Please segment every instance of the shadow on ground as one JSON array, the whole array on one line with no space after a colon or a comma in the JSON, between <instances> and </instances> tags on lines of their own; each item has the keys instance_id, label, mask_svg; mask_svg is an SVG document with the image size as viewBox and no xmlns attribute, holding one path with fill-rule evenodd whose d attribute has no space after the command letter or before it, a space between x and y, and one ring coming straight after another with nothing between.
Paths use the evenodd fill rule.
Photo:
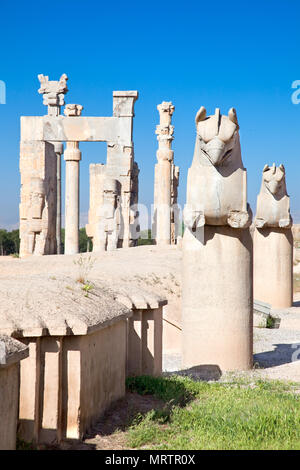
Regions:
<instances>
[{"instance_id":1,"label":"shadow on ground","mask_svg":"<svg viewBox=\"0 0 300 470\"><path fill-rule=\"evenodd\" d=\"M126 431L136 420L140 415L144 415L153 409L157 411L161 410L165 407L166 403L162 400L156 398L151 395L140 395L136 393L127 393L125 397L115 402L97 422L86 435L83 442L78 442L65 441L58 448L62 450L118 450L129 449L126 445Z\"/></svg>"},{"instance_id":2,"label":"shadow on ground","mask_svg":"<svg viewBox=\"0 0 300 470\"><path fill-rule=\"evenodd\" d=\"M293 343L289 344L283 343L285 344L275 344L275 349L271 351L262 352L254 355L254 362L260 366L265 368L278 366L289 363L294 362L296 359L297 348L300 349L300 345Z\"/></svg>"}]
</instances>

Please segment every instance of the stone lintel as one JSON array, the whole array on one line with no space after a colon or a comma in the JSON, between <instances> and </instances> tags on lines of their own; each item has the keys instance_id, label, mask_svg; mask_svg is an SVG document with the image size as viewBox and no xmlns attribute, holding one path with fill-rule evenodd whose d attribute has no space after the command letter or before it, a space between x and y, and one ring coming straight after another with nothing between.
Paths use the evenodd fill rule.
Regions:
<instances>
[{"instance_id":1,"label":"stone lintel","mask_svg":"<svg viewBox=\"0 0 300 470\"><path fill-rule=\"evenodd\" d=\"M139 93L138 95L138 91L113 91L113 97L133 97L137 99L138 99Z\"/></svg>"},{"instance_id":2,"label":"stone lintel","mask_svg":"<svg viewBox=\"0 0 300 470\"><path fill-rule=\"evenodd\" d=\"M21 116L21 141L53 141L58 142L79 141L103 141L116 142L125 146L132 146L132 121L127 117L120 118L120 117L85 117L80 116L76 117L56 116L58 117L44 116L33 117L29 116Z\"/></svg>"}]
</instances>

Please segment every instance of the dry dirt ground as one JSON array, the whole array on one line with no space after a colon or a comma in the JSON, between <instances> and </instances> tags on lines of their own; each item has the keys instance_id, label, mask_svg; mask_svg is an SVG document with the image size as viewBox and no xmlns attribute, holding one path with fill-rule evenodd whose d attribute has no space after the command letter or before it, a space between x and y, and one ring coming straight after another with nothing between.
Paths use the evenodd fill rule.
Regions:
<instances>
[{"instance_id":1,"label":"dry dirt ground","mask_svg":"<svg viewBox=\"0 0 300 470\"><path fill-rule=\"evenodd\" d=\"M158 410L164 407L165 403L161 400L149 395L144 396L134 393L127 393L124 398L114 403L107 412L103 415L85 438L83 442L73 442L75 443L66 442L60 445L60 450L118 450L131 450L126 444L126 429L132 424L139 414L143 415L153 409Z\"/></svg>"}]
</instances>

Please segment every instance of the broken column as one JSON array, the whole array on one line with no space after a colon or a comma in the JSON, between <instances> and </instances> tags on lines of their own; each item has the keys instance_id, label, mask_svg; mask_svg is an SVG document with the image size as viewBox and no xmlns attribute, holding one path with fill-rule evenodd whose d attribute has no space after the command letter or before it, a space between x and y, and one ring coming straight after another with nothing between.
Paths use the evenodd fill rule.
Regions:
<instances>
[{"instance_id":1,"label":"broken column","mask_svg":"<svg viewBox=\"0 0 300 470\"><path fill-rule=\"evenodd\" d=\"M79 252L79 163L81 159L81 153L79 149L79 142L75 141L66 143L66 149L64 153L64 159L66 162L66 171L65 176L66 180L65 191L65 254L75 254ZM81 105L73 104L67 104L63 113L67 116L80 116L83 108Z\"/></svg>"},{"instance_id":2,"label":"broken column","mask_svg":"<svg viewBox=\"0 0 300 470\"><path fill-rule=\"evenodd\" d=\"M174 168L173 159L174 153L171 148L174 130L174 126L171 125L171 119L175 108L171 102L162 102L157 108L160 115L160 123L156 128L156 132L159 145L157 152L157 156L158 162L155 166L154 201L154 213L153 234L157 245L167 245L171 243L171 182L173 178Z\"/></svg>"},{"instance_id":3,"label":"broken column","mask_svg":"<svg viewBox=\"0 0 300 470\"><path fill-rule=\"evenodd\" d=\"M49 81L49 77L41 74L38 76L41 86L38 92L43 95L43 104L47 106L48 110L48 116L59 116L61 113L61 106L65 105L64 96L68 91L67 84L68 78L66 74L62 75L59 81ZM57 200L56 223L57 254L61 254L61 178L61 156L63 152L63 144L59 142L50 142L54 145L57 158Z\"/></svg>"},{"instance_id":4,"label":"broken column","mask_svg":"<svg viewBox=\"0 0 300 470\"><path fill-rule=\"evenodd\" d=\"M179 177L180 171L179 167L172 164L171 171L171 244L173 245L177 243L177 237L182 236L182 232L181 227L179 216L180 214L180 210L177 203L178 195Z\"/></svg>"},{"instance_id":5,"label":"broken column","mask_svg":"<svg viewBox=\"0 0 300 470\"><path fill-rule=\"evenodd\" d=\"M263 171L261 189L257 199L257 211L254 224L255 228L253 241L254 247L254 299L271 304L272 308L288 308L292 306L293 298L293 249L292 220L290 213L290 200L286 188L285 169L282 164L276 167L274 162L272 167L265 165Z\"/></svg>"},{"instance_id":6,"label":"broken column","mask_svg":"<svg viewBox=\"0 0 300 470\"><path fill-rule=\"evenodd\" d=\"M201 107L196 116L197 134L193 161L188 173L187 190L187 202L184 215L185 229L183 240L182 331L182 350L183 368L215 369L216 375L224 370L240 370L252 368L252 352L253 338L252 321L253 311L252 286L253 282L252 267L253 250L249 227L251 220L251 209L247 203L246 172L242 162L237 117L233 108L229 111L228 116L221 115L218 108L213 116L206 116L205 108Z\"/></svg>"}]
</instances>

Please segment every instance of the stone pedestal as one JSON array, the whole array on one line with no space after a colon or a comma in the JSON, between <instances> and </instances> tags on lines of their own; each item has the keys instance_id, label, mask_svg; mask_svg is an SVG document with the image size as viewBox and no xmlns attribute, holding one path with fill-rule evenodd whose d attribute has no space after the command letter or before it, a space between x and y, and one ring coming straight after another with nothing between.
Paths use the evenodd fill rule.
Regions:
<instances>
[{"instance_id":1,"label":"stone pedestal","mask_svg":"<svg viewBox=\"0 0 300 470\"><path fill-rule=\"evenodd\" d=\"M202 230L202 235L198 239L187 229L184 234L183 241L184 256L183 258L182 335L183 368L214 366L221 370L243 370L252 368L252 241L249 229L241 230L229 227L205 226Z\"/></svg>"},{"instance_id":2,"label":"stone pedestal","mask_svg":"<svg viewBox=\"0 0 300 470\"><path fill-rule=\"evenodd\" d=\"M236 112L233 108L229 110L228 115L222 115L217 107L214 115L207 117L205 108L201 107L196 116L197 134L193 162L188 172L187 191L187 202L184 213L185 229L183 240L182 289L182 345L183 369L197 368L201 370L206 369L218 376L224 371L250 369L252 365L253 321L253 247L249 227L251 223L252 213L247 201L246 171L242 161Z\"/></svg>"},{"instance_id":3,"label":"stone pedestal","mask_svg":"<svg viewBox=\"0 0 300 470\"><path fill-rule=\"evenodd\" d=\"M271 304L272 308L288 308L292 306L293 300L293 238L291 229L286 229L270 227L261 229L255 228L253 241L254 249L254 298L261 301Z\"/></svg>"},{"instance_id":4,"label":"stone pedestal","mask_svg":"<svg viewBox=\"0 0 300 470\"><path fill-rule=\"evenodd\" d=\"M262 174L262 182L260 192L257 198L257 211L254 223L255 228L253 236L254 238L254 299L268 303L274 308L288 308L292 306L293 298L293 247L292 220L290 212L290 199L287 193L285 169L281 163L277 168L274 162L272 166L265 165Z\"/></svg>"},{"instance_id":5,"label":"stone pedestal","mask_svg":"<svg viewBox=\"0 0 300 470\"><path fill-rule=\"evenodd\" d=\"M64 158L66 162L66 169L65 202L65 254L75 254L79 252L79 162L81 159L81 153L79 149L79 142L68 142L67 147L64 154Z\"/></svg>"},{"instance_id":6,"label":"stone pedestal","mask_svg":"<svg viewBox=\"0 0 300 470\"><path fill-rule=\"evenodd\" d=\"M156 224L155 237L157 245L169 245L171 241L171 209L170 205L171 197L171 188L170 184L171 180L171 165L169 160L162 160L159 164L155 165L155 179L161 183L156 185L156 197L155 212Z\"/></svg>"}]
</instances>

